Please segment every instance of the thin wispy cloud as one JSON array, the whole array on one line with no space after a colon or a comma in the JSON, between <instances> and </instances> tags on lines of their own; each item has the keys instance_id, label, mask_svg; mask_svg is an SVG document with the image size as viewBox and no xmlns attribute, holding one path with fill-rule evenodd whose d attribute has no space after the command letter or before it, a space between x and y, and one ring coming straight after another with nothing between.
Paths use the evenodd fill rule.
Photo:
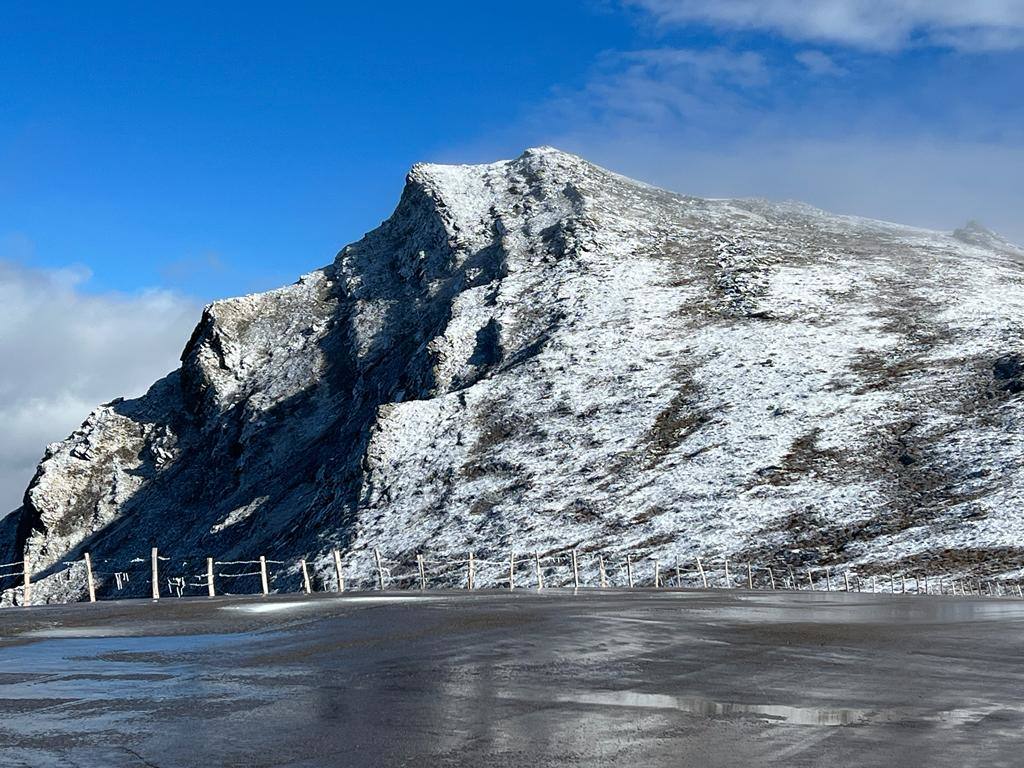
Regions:
<instances>
[{"instance_id":1,"label":"thin wispy cloud","mask_svg":"<svg viewBox=\"0 0 1024 768\"><path fill-rule=\"evenodd\" d=\"M119 397L141 394L154 381L176 367L179 353L199 315L199 307L191 300L167 291L145 291L134 294L91 294L86 290L90 274L84 266L57 270L36 269L10 261L0 260L0 434L0 517L17 507L47 443L65 438L97 404Z\"/></svg>"},{"instance_id":2,"label":"thin wispy cloud","mask_svg":"<svg viewBox=\"0 0 1024 768\"><path fill-rule=\"evenodd\" d=\"M794 54L794 59L805 67L807 71L815 75L828 76L840 76L848 73L845 68L836 63L833 57L819 50L808 49L800 51Z\"/></svg>"},{"instance_id":3,"label":"thin wispy cloud","mask_svg":"<svg viewBox=\"0 0 1024 768\"><path fill-rule=\"evenodd\" d=\"M664 26L680 25L679 35L661 33L661 47L604 53L581 88L560 91L554 100L537 108L530 121L538 141L564 146L621 172L692 195L802 200L830 210L949 230L975 217L1015 241L1024 241L1019 211L1024 204L1024 191L1017 180L1024 174L1024 151L1020 142L1020 106L1006 100L994 83L976 87L990 57L936 49L922 57L855 45L876 33L891 47L919 40L925 27L931 37L962 32L972 23L974 32L1005 22L1012 31L1013 14L924 11L913 3L902 4L905 14L869 13L871 3L728 2L713 4L643 0L641 4ZM695 47L689 25L700 22L762 29L761 37L726 36L714 47ZM832 36L847 44L820 49L806 43ZM854 32L835 22L846 18ZM811 17L800 22L800 7ZM782 30L799 40L784 40Z\"/></svg>"},{"instance_id":4,"label":"thin wispy cloud","mask_svg":"<svg viewBox=\"0 0 1024 768\"><path fill-rule=\"evenodd\" d=\"M856 46L868 49L893 50L915 45L932 45L964 50L1006 50L1024 47L1024 3L1013 0L716 0L627 0L627 4L648 11L664 26L703 24L719 29L766 31L782 35L792 40L825 42Z\"/></svg>"},{"instance_id":5,"label":"thin wispy cloud","mask_svg":"<svg viewBox=\"0 0 1024 768\"><path fill-rule=\"evenodd\" d=\"M770 78L764 58L756 52L736 52L725 49L700 50L665 48L605 54L598 63L591 78L581 91L568 91L542 108L544 112L559 112L559 120L579 124L580 115L589 116L590 124L603 127L615 122L621 131L631 126L636 130L683 120L698 124L740 110L749 92L767 84ZM546 113L543 120L548 121L551 117Z\"/></svg>"}]
</instances>

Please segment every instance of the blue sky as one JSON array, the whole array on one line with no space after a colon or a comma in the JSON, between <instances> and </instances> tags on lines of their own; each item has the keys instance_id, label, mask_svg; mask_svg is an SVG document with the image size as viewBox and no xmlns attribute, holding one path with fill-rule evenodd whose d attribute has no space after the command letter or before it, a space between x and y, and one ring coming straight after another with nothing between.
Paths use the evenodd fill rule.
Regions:
<instances>
[{"instance_id":1,"label":"blue sky","mask_svg":"<svg viewBox=\"0 0 1024 768\"><path fill-rule=\"evenodd\" d=\"M581 86L590 63L602 50L620 45L631 31L619 15L575 3L525 2L502 14L481 3L454 3L446 14L430 3L389 4L167 3L140 10L138 4L26 3L1 11L4 52L0 73L4 101L0 127L0 233L33 265L87 264L95 289L170 286L206 298L276 286L330 260L337 249L386 217L399 195L405 170L418 159L459 155L459 148L499 134L560 85ZM516 137L510 132L499 144L515 145Z\"/></svg>"},{"instance_id":2,"label":"blue sky","mask_svg":"<svg viewBox=\"0 0 1024 768\"><path fill-rule=\"evenodd\" d=\"M330 259L335 251L389 214L407 167L421 159L481 161L515 153L531 143L557 143L681 191L712 194L819 197L816 202L886 217L887 211L817 189L829 183L826 169L818 185L766 180L776 169L740 178L728 163L717 182L711 168L688 178L684 161L671 161L673 142L685 142L709 159L739 143L831 143L848 139L871 145L1020 145L1022 55L1017 49L959 51L943 45L891 43L882 30L882 47L805 32L783 34L768 23L744 25L671 13L689 3L527 2L510 5L471 3L178 3L142 6L130 3L10 3L0 13L4 54L0 62L0 256L38 266L84 265L91 271L90 290L166 287L205 299L272 287ZM945 202L935 217L909 210L922 224L949 227L987 213L972 195L959 214ZM655 65L628 57L657 51L706 57L693 63ZM729 70L743 56L749 57L748 70ZM998 210L991 225L1011 225ZM894 203L890 219L904 214Z\"/></svg>"},{"instance_id":3,"label":"blue sky","mask_svg":"<svg viewBox=\"0 0 1024 768\"><path fill-rule=\"evenodd\" d=\"M553 143L618 171L689 194L800 199L829 209L949 230L974 217L1018 242L1024 241L1024 98L1024 3L1013 0L550 0L510 4L469 2L317 3L219 3L8 2L0 6L0 340L0 512L15 504L46 441L61 438L99 401L137 392L172 367L203 302L277 286L330 261L337 250L386 218L399 196L404 173L415 161L478 162L514 156L527 146Z\"/></svg>"}]
</instances>

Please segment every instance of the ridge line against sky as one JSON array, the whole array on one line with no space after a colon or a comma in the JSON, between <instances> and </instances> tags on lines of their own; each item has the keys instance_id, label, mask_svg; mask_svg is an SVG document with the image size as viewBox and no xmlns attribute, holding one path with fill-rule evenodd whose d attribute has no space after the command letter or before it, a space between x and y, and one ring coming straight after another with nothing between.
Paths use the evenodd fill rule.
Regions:
<instances>
[{"instance_id":1,"label":"ridge line against sky","mask_svg":"<svg viewBox=\"0 0 1024 768\"><path fill-rule=\"evenodd\" d=\"M182 4L142 9L128 3L10 3L0 9L5 55L0 63L5 108L0 114L0 393L0 513L16 505L46 442L61 438L98 402L136 393L172 368L204 301L275 287L330 261L336 249L375 226L395 205L405 171L416 161L483 162L516 155L527 146L551 143L627 175L687 194L797 199L831 210L944 230L976 218L1012 240L1023 243L1024 109L1018 86L1024 70L1024 4L1002 0L818 0L639 0L548 3L527 0L511 9L467 3L349 7L312 3L286 9L265 3Z\"/></svg>"}]
</instances>

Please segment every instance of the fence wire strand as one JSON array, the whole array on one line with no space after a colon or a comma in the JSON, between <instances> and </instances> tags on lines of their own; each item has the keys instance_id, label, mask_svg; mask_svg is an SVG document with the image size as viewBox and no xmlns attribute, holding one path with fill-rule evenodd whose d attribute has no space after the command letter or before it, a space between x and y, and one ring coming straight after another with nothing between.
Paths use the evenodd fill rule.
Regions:
<instances>
[{"instance_id":1,"label":"fence wire strand","mask_svg":"<svg viewBox=\"0 0 1024 768\"><path fill-rule=\"evenodd\" d=\"M342 571L342 580L354 581L358 587L369 583L399 589L433 586L476 588L481 581L489 588L543 588L596 587L745 589L835 592L865 592L895 595L1004 597L1024 599L1021 584L1006 580L890 573L864 575L855 570L843 570L825 566L794 570L790 565L763 565L736 561L719 556L681 563L650 557L604 557L599 554L565 551L547 554L516 552L501 560L453 555L419 556L414 564L410 557L387 560L376 556L368 576L353 580L350 571ZM208 590L211 577L228 580L270 575L267 566L290 566L281 578L289 582L302 578L299 561L267 559L212 561L213 566L261 566L254 570L238 572L212 571L210 557L181 558L155 554L159 564L160 592L181 596L189 590ZM94 584L104 590L140 594L150 587L152 556L127 559L116 557L91 559L91 576ZM0 583L13 580L15 590L24 576L25 560L0 564ZM314 575L317 585L338 584L335 572L329 581L322 572ZM64 567L82 567L84 560L59 561ZM195 574L194 569L200 561L207 569ZM305 558L306 563L317 564L316 558Z\"/></svg>"}]
</instances>

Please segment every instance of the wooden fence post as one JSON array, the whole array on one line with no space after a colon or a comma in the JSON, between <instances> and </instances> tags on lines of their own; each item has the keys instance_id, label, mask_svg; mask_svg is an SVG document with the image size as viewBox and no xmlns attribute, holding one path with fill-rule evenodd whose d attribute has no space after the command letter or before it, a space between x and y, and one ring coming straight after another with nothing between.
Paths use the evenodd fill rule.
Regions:
<instances>
[{"instance_id":1,"label":"wooden fence post","mask_svg":"<svg viewBox=\"0 0 1024 768\"><path fill-rule=\"evenodd\" d=\"M31 605L32 595L31 568L28 554L26 551L23 556L23 587L22 602L25 607Z\"/></svg>"},{"instance_id":2,"label":"wooden fence post","mask_svg":"<svg viewBox=\"0 0 1024 768\"><path fill-rule=\"evenodd\" d=\"M419 575L420 591L426 591L425 563L423 554L417 554L417 563Z\"/></svg>"},{"instance_id":3,"label":"wooden fence post","mask_svg":"<svg viewBox=\"0 0 1024 768\"><path fill-rule=\"evenodd\" d=\"M728 558L724 558L724 570L725 588L732 588L731 579L729 569L729 563Z\"/></svg>"},{"instance_id":4,"label":"wooden fence post","mask_svg":"<svg viewBox=\"0 0 1024 768\"><path fill-rule=\"evenodd\" d=\"M515 552L510 550L509 569L509 591L514 591L515 587Z\"/></svg>"},{"instance_id":5,"label":"wooden fence post","mask_svg":"<svg viewBox=\"0 0 1024 768\"><path fill-rule=\"evenodd\" d=\"M654 585L655 589L660 588L660 564L659 560L655 558L654 561Z\"/></svg>"},{"instance_id":6,"label":"wooden fence post","mask_svg":"<svg viewBox=\"0 0 1024 768\"><path fill-rule=\"evenodd\" d=\"M374 555L378 577L378 584L380 592L385 590L384 573L379 549L374 547Z\"/></svg>"},{"instance_id":7,"label":"wooden fence post","mask_svg":"<svg viewBox=\"0 0 1024 768\"><path fill-rule=\"evenodd\" d=\"M776 583L774 578L773 569L769 566L767 570L769 574L770 580L770 587L772 591L776 590Z\"/></svg>"},{"instance_id":8,"label":"wooden fence post","mask_svg":"<svg viewBox=\"0 0 1024 768\"><path fill-rule=\"evenodd\" d=\"M474 567L475 565L474 554L472 551L469 553L468 562L467 589L472 590L474 589Z\"/></svg>"},{"instance_id":9,"label":"wooden fence post","mask_svg":"<svg viewBox=\"0 0 1024 768\"><path fill-rule=\"evenodd\" d=\"M850 586L849 575L847 571L844 571L844 575L845 587L846 592L850 592L851 590Z\"/></svg>"},{"instance_id":10,"label":"wooden fence post","mask_svg":"<svg viewBox=\"0 0 1024 768\"><path fill-rule=\"evenodd\" d=\"M608 584L603 554L599 554L599 564L600 586L603 588L607 588Z\"/></svg>"},{"instance_id":11,"label":"wooden fence post","mask_svg":"<svg viewBox=\"0 0 1024 768\"><path fill-rule=\"evenodd\" d=\"M152 593L152 600L158 600L160 596L159 589L159 559L158 548L153 547L151 551L151 571Z\"/></svg>"},{"instance_id":12,"label":"wooden fence post","mask_svg":"<svg viewBox=\"0 0 1024 768\"><path fill-rule=\"evenodd\" d=\"M208 597L215 597L214 566L214 559L211 557L207 557L207 577Z\"/></svg>"},{"instance_id":13,"label":"wooden fence post","mask_svg":"<svg viewBox=\"0 0 1024 768\"><path fill-rule=\"evenodd\" d=\"M748 561L747 565L748 589L752 590L753 586L752 567Z\"/></svg>"},{"instance_id":14,"label":"wooden fence post","mask_svg":"<svg viewBox=\"0 0 1024 768\"><path fill-rule=\"evenodd\" d=\"M337 590L339 593L344 591L345 582L342 567L340 554L338 550L334 548L333 553L333 558L336 572Z\"/></svg>"},{"instance_id":15,"label":"wooden fence post","mask_svg":"<svg viewBox=\"0 0 1024 768\"><path fill-rule=\"evenodd\" d=\"M266 557L261 555L260 558L260 569L262 593L265 596L269 594L269 583L267 566Z\"/></svg>"},{"instance_id":16,"label":"wooden fence post","mask_svg":"<svg viewBox=\"0 0 1024 768\"><path fill-rule=\"evenodd\" d=\"M676 583L677 588L682 588L682 579L680 566L678 560L677 560L675 565Z\"/></svg>"},{"instance_id":17,"label":"wooden fence post","mask_svg":"<svg viewBox=\"0 0 1024 768\"><path fill-rule=\"evenodd\" d=\"M807 577L810 591L815 591L815 586L813 576L813 569L809 569Z\"/></svg>"},{"instance_id":18,"label":"wooden fence post","mask_svg":"<svg viewBox=\"0 0 1024 768\"><path fill-rule=\"evenodd\" d=\"M702 564L701 558L697 556L696 562L701 579L702 583L704 589L708 589L708 582L707 577Z\"/></svg>"},{"instance_id":19,"label":"wooden fence post","mask_svg":"<svg viewBox=\"0 0 1024 768\"><path fill-rule=\"evenodd\" d=\"M306 558L300 559L300 565L302 573L304 590L307 595L312 593Z\"/></svg>"},{"instance_id":20,"label":"wooden fence post","mask_svg":"<svg viewBox=\"0 0 1024 768\"><path fill-rule=\"evenodd\" d=\"M831 591L831 571L829 566L826 566L825 570L826 572L826 591Z\"/></svg>"},{"instance_id":21,"label":"wooden fence post","mask_svg":"<svg viewBox=\"0 0 1024 768\"><path fill-rule=\"evenodd\" d=\"M574 583L574 588L579 589L580 585L579 576L577 552L574 548L571 553L572 559L572 563Z\"/></svg>"},{"instance_id":22,"label":"wooden fence post","mask_svg":"<svg viewBox=\"0 0 1024 768\"><path fill-rule=\"evenodd\" d=\"M539 553L535 552L535 569L537 585L537 591L542 590L544 585L540 563Z\"/></svg>"},{"instance_id":23,"label":"wooden fence post","mask_svg":"<svg viewBox=\"0 0 1024 768\"><path fill-rule=\"evenodd\" d=\"M631 553L627 553L627 569L628 585L630 589L634 589L634 581L632 564Z\"/></svg>"},{"instance_id":24,"label":"wooden fence post","mask_svg":"<svg viewBox=\"0 0 1024 768\"><path fill-rule=\"evenodd\" d=\"M86 568L87 586L90 602L96 602L95 582L94 581L90 555L87 551L84 555L85 566Z\"/></svg>"},{"instance_id":25,"label":"wooden fence post","mask_svg":"<svg viewBox=\"0 0 1024 768\"><path fill-rule=\"evenodd\" d=\"M1024 591L1022 591L1022 586L1018 583L1016 588L1017 588L1018 597L1022 599L1024 599Z\"/></svg>"}]
</instances>

